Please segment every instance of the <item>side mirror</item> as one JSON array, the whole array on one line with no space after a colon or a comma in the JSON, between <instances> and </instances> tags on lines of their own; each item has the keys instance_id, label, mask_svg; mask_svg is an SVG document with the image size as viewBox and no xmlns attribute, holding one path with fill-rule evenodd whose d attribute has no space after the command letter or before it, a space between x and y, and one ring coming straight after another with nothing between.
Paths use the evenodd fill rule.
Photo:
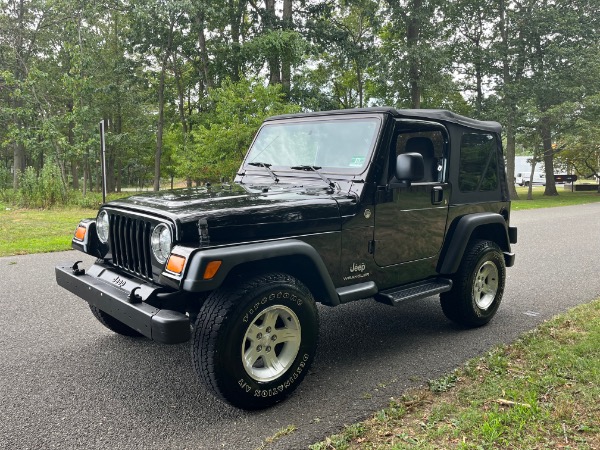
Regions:
<instances>
[{"instance_id":1,"label":"side mirror","mask_svg":"<svg viewBox=\"0 0 600 450\"><path fill-rule=\"evenodd\" d=\"M424 165L423 156L419 153L405 153L397 156L395 172L395 179L393 185L397 185L410 186L410 183L423 180L424 176Z\"/></svg>"}]
</instances>

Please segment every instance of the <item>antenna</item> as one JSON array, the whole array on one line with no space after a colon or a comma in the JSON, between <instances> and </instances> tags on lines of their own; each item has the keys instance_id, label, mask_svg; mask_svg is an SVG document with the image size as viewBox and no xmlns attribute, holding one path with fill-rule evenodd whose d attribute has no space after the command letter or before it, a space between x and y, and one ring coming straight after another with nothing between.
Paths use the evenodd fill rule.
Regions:
<instances>
[{"instance_id":1,"label":"antenna","mask_svg":"<svg viewBox=\"0 0 600 450\"><path fill-rule=\"evenodd\" d=\"M105 133L105 129L110 125L108 119L104 119L99 122L100 133L101 151L101 164L102 186L102 202L106 204L107 186L106 163Z\"/></svg>"}]
</instances>

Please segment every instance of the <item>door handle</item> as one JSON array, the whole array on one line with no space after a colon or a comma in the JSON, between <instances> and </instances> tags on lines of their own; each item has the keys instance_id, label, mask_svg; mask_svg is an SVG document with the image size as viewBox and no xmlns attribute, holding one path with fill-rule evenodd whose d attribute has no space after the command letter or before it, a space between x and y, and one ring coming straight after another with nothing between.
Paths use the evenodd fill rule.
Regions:
<instances>
[{"instance_id":1,"label":"door handle","mask_svg":"<svg viewBox=\"0 0 600 450\"><path fill-rule=\"evenodd\" d=\"M441 186L435 186L432 188L431 195L431 202L433 205L437 205L442 203L444 195L443 187Z\"/></svg>"}]
</instances>

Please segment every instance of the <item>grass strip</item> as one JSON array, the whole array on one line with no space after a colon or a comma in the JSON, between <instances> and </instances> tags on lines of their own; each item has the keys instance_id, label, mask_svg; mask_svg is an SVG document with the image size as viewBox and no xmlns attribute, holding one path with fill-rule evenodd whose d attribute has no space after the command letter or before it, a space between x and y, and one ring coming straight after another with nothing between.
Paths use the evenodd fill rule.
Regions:
<instances>
[{"instance_id":1,"label":"grass strip","mask_svg":"<svg viewBox=\"0 0 600 450\"><path fill-rule=\"evenodd\" d=\"M532 192L532 200L527 200L527 195L528 187L517 187L518 200L512 200L511 210L523 210L543 208L564 206L584 204L596 202L600 202L600 193L594 191L572 192L563 190L559 185L557 188L559 196L544 196L544 186L534 186Z\"/></svg>"},{"instance_id":2,"label":"grass strip","mask_svg":"<svg viewBox=\"0 0 600 450\"><path fill-rule=\"evenodd\" d=\"M96 210L82 209L57 209L43 210L13 209L4 207L0 211L0 256L4 256L67 250L71 248L71 240L75 229L81 218L94 217L98 214Z\"/></svg>"},{"instance_id":3,"label":"grass strip","mask_svg":"<svg viewBox=\"0 0 600 450\"><path fill-rule=\"evenodd\" d=\"M380 411L367 421L347 427L343 432L311 446L311 450L381 449L552 449L562 448L583 449L600 449L600 299L546 322L512 344L495 348L483 357L470 360L467 364L443 378L429 382L429 387L411 391L399 399L392 399L388 408Z\"/></svg>"}]
</instances>

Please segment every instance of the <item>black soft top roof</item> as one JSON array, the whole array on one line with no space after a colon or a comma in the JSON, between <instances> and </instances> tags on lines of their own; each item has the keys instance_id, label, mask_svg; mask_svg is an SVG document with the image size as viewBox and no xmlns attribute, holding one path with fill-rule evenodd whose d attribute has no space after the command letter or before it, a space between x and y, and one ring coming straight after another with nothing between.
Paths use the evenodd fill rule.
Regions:
<instances>
[{"instance_id":1,"label":"black soft top roof","mask_svg":"<svg viewBox=\"0 0 600 450\"><path fill-rule=\"evenodd\" d=\"M350 109L303 113L274 116L267 119L267 121L286 119L313 117L332 115L361 114L388 114L394 117L399 118L430 120L449 123L456 124L476 129L501 133L501 126L498 122L490 121L482 121L459 115L447 110L435 109L397 109L389 107L374 107L372 108Z\"/></svg>"}]
</instances>

